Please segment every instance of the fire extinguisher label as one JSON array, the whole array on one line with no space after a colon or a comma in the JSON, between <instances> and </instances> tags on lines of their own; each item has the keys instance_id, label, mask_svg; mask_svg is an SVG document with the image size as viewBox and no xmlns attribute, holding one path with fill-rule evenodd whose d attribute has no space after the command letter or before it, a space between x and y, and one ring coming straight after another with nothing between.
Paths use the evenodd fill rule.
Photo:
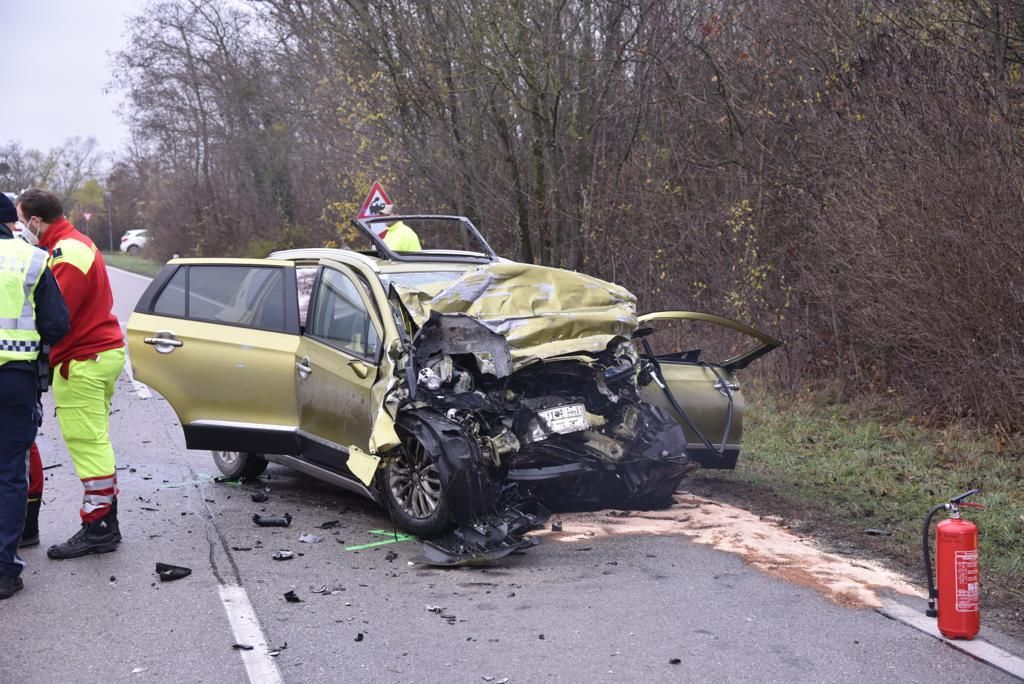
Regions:
<instances>
[{"instance_id":1,"label":"fire extinguisher label","mask_svg":"<svg viewBox=\"0 0 1024 684\"><path fill-rule=\"evenodd\" d=\"M979 583L978 550L961 550L955 551L955 572L956 592L955 611L960 612L975 612L979 610Z\"/></svg>"}]
</instances>

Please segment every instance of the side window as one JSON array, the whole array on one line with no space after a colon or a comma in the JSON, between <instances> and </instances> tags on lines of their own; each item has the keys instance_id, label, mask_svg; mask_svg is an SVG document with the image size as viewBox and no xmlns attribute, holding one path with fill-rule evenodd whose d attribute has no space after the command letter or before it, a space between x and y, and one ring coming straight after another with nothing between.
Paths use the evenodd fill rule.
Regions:
<instances>
[{"instance_id":1,"label":"side window","mask_svg":"<svg viewBox=\"0 0 1024 684\"><path fill-rule=\"evenodd\" d=\"M186 313L186 267L179 267L153 304L153 314L185 317Z\"/></svg>"},{"instance_id":2,"label":"side window","mask_svg":"<svg viewBox=\"0 0 1024 684\"><path fill-rule=\"evenodd\" d=\"M212 265L189 265L178 270L156 300L153 309L156 314L180 316L195 320L260 328L264 330L286 332L285 317L285 270L279 267Z\"/></svg>"},{"instance_id":3,"label":"side window","mask_svg":"<svg viewBox=\"0 0 1024 684\"><path fill-rule=\"evenodd\" d=\"M376 357L380 344L379 337L355 285L348 277L337 271L325 269L319 283L315 300L315 309L312 313L312 321L307 330L308 334L325 340L361 356Z\"/></svg>"}]
</instances>

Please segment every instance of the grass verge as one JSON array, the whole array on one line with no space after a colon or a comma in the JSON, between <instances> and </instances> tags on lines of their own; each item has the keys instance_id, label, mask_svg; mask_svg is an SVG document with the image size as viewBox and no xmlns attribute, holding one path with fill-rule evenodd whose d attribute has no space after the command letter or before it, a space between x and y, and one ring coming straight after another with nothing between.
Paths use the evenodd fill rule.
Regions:
<instances>
[{"instance_id":1,"label":"grass verge","mask_svg":"<svg viewBox=\"0 0 1024 684\"><path fill-rule=\"evenodd\" d=\"M1024 438L984 434L955 425L944 429L927 428L862 406L830 403L823 396L812 396L793 402L758 394L747 408L743 454L735 472L704 471L696 480L722 484L732 483L743 498L765 495L761 508L788 508L790 513L811 519L809 526L836 535L893 562L921 582L925 580L921 556L921 528L928 508L977 486L984 490L973 499L988 506L984 511L964 509L965 515L979 526L984 606L996 608L1006 626L1024 615ZM888 534L868 537L867 529L881 530Z\"/></svg>"},{"instance_id":2,"label":"grass verge","mask_svg":"<svg viewBox=\"0 0 1024 684\"><path fill-rule=\"evenodd\" d=\"M104 261L108 266L150 277L154 277L160 270L164 264L155 262L139 256L131 256L118 252L103 252L103 257Z\"/></svg>"}]
</instances>

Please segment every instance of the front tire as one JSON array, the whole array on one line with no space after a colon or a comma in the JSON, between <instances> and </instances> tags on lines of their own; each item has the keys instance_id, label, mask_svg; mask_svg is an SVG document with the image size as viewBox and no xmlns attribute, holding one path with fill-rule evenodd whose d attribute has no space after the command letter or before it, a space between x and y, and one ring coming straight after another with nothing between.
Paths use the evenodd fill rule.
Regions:
<instances>
[{"instance_id":1,"label":"front tire","mask_svg":"<svg viewBox=\"0 0 1024 684\"><path fill-rule=\"evenodd\" d=\"M402 446L384 471L383 494L394 522L403 529L418 536L430 537L439 535L451 527L451 518L444 495L435 456L429 452L425 445L408 432L402 439Z\"/></svg>"},{"instance_id":2,"label":"front tire","mask_svg":"<svg viewBox=\"0 0 1024 684\"><path fill-rule=\"evenodd\" d=\"M127 249L127 254L130 256L136 256L141 250L140 246L134 245L130 245Z\"/></svg>"},{"instance_id":3,"label":"front tire","mask_svg":"<svg viewBox=\"0 0 1024 684\"><path fill-rule=\"evenodd\" d=\"M255 479L264 472L268 464L265 458L260 454L248 452L228 451L215 451L211 452L215 465L225 477L232 479L242 478Z\"/></svg>"}]
</instances>

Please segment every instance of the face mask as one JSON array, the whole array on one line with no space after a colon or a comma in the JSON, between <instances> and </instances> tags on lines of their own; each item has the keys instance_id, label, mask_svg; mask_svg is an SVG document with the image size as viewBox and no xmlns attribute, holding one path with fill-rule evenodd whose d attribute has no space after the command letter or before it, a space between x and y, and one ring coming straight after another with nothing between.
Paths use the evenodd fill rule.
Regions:
<instances>
[{"instance_id":1,"label":"face mask","mask_svg":"<svg viewBox=\"0 0 1024 684\"><path fill-rule=\"evenodd\" d=\"M20 228L19 238L20 237L31 245L36 246L39 244L38 236L33 233L28 226L20 222L16 223Z\"/></svg>"}]
</instances>

